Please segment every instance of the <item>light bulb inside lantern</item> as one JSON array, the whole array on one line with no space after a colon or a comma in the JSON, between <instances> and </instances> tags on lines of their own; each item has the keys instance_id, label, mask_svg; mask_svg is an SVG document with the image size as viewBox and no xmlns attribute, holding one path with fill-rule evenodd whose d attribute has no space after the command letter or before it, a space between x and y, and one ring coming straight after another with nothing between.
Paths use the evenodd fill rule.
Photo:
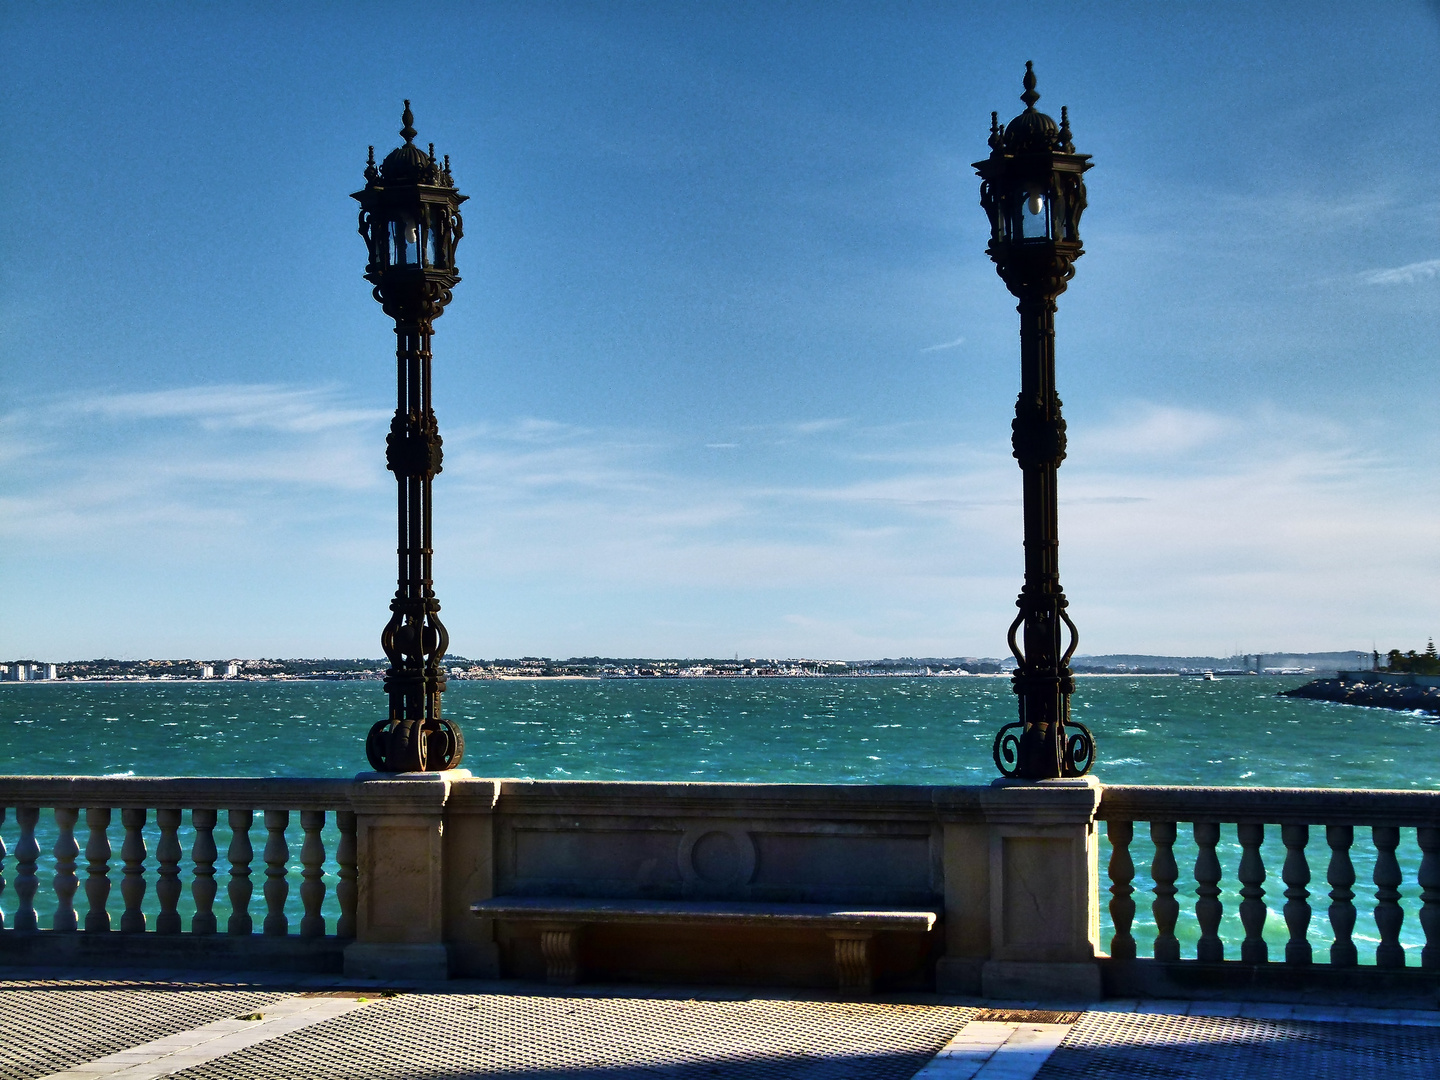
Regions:
<instances>
[{"instance_id":1,"label":"light bulb inside lantern","mask_svg":"<svg viewBox=\"0 0 1440 1080\"><path fill-rule=\"evenodd\" d=\"M1036 191L1030 194L1028 201L1028 210L1031 215L1036 216L1040 215L1043 211L1044 207L1044 196Z\"/></svg>"}]
</instances>

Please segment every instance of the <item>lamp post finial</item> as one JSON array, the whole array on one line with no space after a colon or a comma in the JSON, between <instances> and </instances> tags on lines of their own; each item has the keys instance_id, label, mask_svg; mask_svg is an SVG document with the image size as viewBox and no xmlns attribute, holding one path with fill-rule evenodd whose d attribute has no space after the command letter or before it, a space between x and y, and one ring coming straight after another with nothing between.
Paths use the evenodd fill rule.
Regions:
<instances>
[{"instance_id":1,"label":"lamp post finial","mask_svg":"<svg viewBox=\"0 0 1440 1080\"><path fill-rule=\"evenodd\" d=\"M1034 108L1035 103L1041 97L1035 89L1037 80L1033 70L1033 61L1027 61L1025 74L1023 80L1025 91L1021 96L1021 100L1026 104L1027 108Z\"/></svg>"}]
</instances>

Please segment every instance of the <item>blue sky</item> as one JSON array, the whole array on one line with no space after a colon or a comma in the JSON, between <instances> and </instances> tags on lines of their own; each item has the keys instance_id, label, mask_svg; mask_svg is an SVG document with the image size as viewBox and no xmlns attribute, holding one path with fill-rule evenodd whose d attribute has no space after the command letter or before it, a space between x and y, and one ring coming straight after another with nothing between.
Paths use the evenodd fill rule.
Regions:
<instances>
[{"instance_id":1,"label":"blue sky","mask_svg":"<svg viewBox=\"0 0 1440 1080\"><path fill-rule=\"evenodd\" d=\"M988 260L972 162L984 155L990 110L1016 114L1024 61L1035 61L1044 111L1068 105L1079 150L1095 155L1079 273L1060 303L1058 362L1072 445L1061 478L1062 572L1086 653L1415 647L1440 629L1440 486L1436 476L1440 274L1440 6L1396 4L452 4L44 5L7 4L0 14L0 99L4 102L0 320L0 657L374 655L393 585L392 486L382 448L393 392L393 338L364 281L353 204L368 144L395 146L403 97L470 197L455 302L437 325L435 380L447 464L436 484L437 586L456 652L467 655L999 655L1021 577L1019 478L1007 441L1019 371L1015 310Z\"/></svg>"}]
</instances>

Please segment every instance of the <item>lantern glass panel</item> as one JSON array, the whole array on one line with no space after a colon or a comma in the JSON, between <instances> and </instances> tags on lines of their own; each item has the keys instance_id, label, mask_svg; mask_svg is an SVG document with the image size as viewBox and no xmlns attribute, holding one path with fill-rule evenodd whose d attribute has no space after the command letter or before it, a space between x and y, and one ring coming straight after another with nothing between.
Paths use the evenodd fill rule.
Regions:
<instances>
[{"instance_id":1,"label":"lantern glass panel","mask_svg":"<svg viewBox=\"0 0 1440 1080\"><path fill-rule=\"evenodd\" d=\"M1019 210L1021 238L1026 240L1039 239L1047 239L1051 238L1050 219L1050 201L1048 192L1039 184L1033 182L1024 192Z\"/></svg>"},{"instance_id":2,"label":"lantern glass panel","mask_svg":"<svg viewBox=\"0 0 1440 1080\"><path fill-rule=\"evenodd\" d=\"M419 239L417 222L412 215L402 213L391 224L391 264L397 266L419 264Z\"/></svg>"}]
</instances>

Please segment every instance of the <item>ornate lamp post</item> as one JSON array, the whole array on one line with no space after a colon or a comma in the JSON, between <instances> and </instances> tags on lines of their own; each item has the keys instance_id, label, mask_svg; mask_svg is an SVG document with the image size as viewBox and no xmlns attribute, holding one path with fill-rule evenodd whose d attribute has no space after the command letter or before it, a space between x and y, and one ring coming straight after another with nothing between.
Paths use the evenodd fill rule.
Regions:
<instances>
[{"instance_id":1,"label":"ornate lamp post","mask_svg":"<svg viewBox=\"0 0 1440 1080\"><path fill-rule=\"evenodd\" d=\"M1004 776L1037 779L1084 775L1094 763L1094 740L1087 728L1069 718L1074 679L1068 664L1079 641L1059 579L1056 481L1058 468L1065 456L1065 424L1055 386L1054 317L1057 296L1064 291L1083 250L1077 226L1087 201L1082 174L1091 167L1088 155L1075 153L1066 109L1059 124L1033 107L1039 97L1031 62L1027 62L1022 98L1027 108L1002 130L992 112L989 159L974 164L981 179L981 203L992 223L988 251L1009 291L1020 301L1021 387L1013 423L1013 451L1023 474L1025 583L1017 601L1019 612L1009 629L1008 644L1018 663L1012 679L1021 718L997 732L993 750L996 765ZM1062 648L1062 623L1070 639ZM1023 649L1015 635L1023 628Z\"/></svg>"},{"instance_id":2,"label":"ornate lamp post","mask_svg":"<svg viewBox=\"0 0 1440 1080\"><path fill-rule=\"evenodd\" d=\"M360 202L359 229L369 248L365 277L373 286L373 296L394 321L397 341L397 408L387 438L387 468L395 474L398 490L398 585L380 641L390 664L383 686L389 697L389 716L371 727L366 744L367 757L376 771L407 772L450 769L461 763L464 742L460 730L440 713L446 680L440 663L448 648L448 633L441 622L432 577L431 485L442 464L442 442L432 407L431 342L434 320L442 314L458 281L453 252L464 231L459 206L468 198L455 189L447 155L439 164L431 143L428 154L414 145L413 117L408 99L402 116L404 144L391 152L377 170L372 145L365 173L365 188L351 196Z\"/></svg>"}]
</instances>

